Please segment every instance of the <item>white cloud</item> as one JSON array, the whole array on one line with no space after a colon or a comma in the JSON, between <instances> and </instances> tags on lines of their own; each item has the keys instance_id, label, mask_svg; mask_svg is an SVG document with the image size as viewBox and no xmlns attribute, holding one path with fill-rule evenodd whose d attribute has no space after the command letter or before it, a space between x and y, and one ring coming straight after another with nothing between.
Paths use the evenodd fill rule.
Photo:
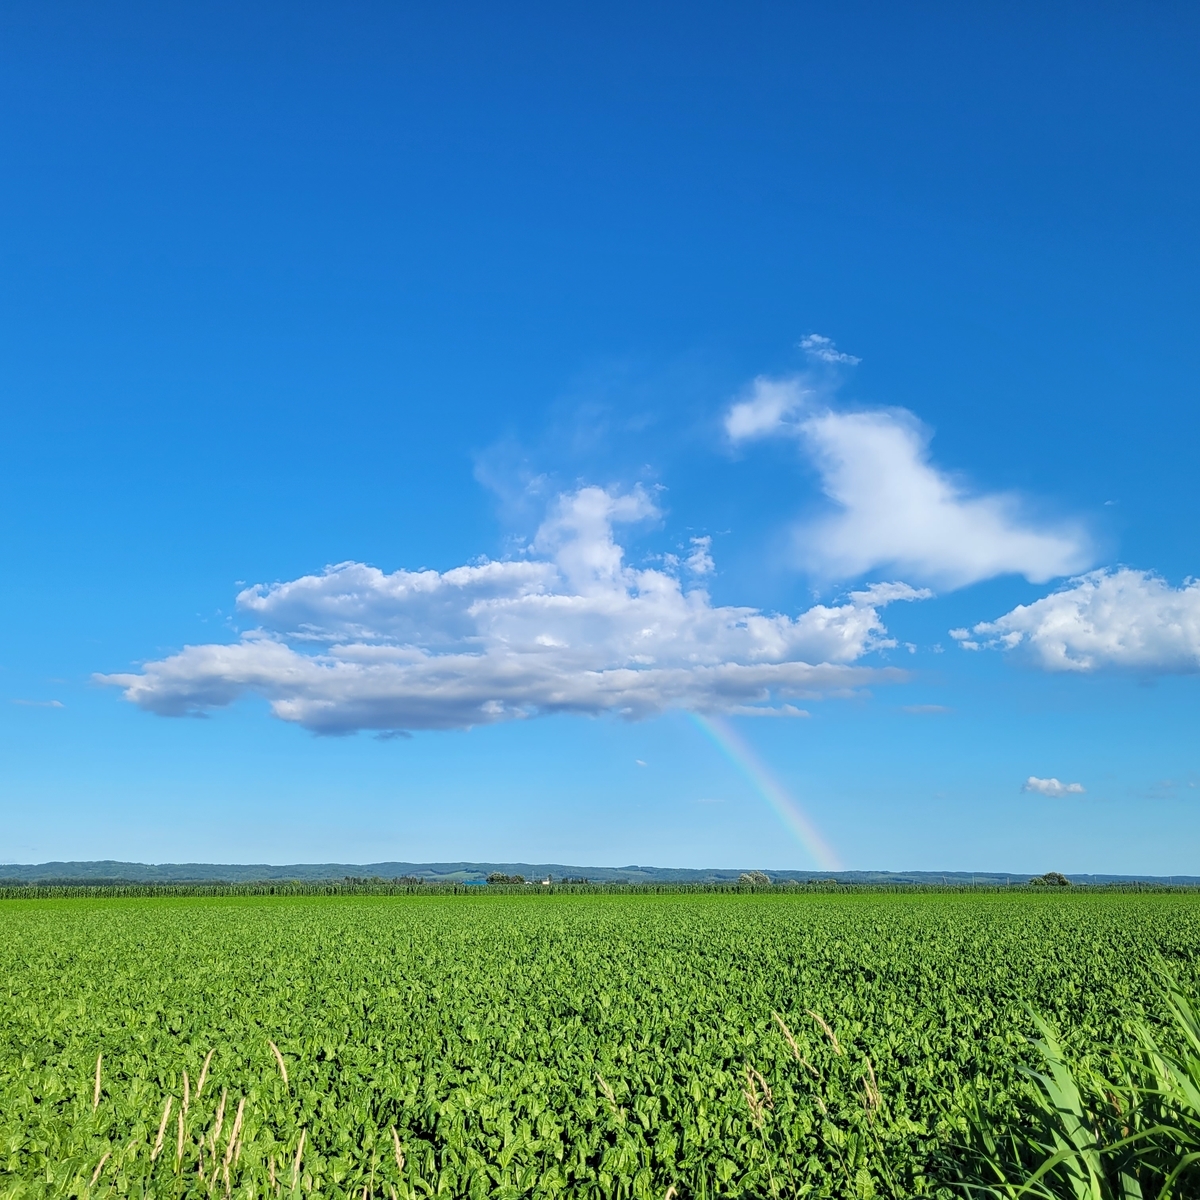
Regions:
<instances>
[{"instance_id":1,"label":"white cloud","mask_svg":"<svg viewBox=\"0 0 1200 1200\"><path fill-rule=\"evenodd\" d=\"M826 364L855 365L861 362L860 358L837 350L835 344L830 338L815 333L807 335L801 339L800 346L810 358Z\"/></svg>"},{"instance_id":2,"label":"white cloud","mask_svg":"<svg viewBox=\"0 0 1200 1200\"><path fill-rule=\"evenodd\" d=\"M31 707L40 707L56 709L60 709L64 707L63 703L57 700L41 701L26 699L15 699L11 702L20 706Z\"/></svg>"},{"instance_id":3,"label":"white cloud","mask_svg":"<svg viewBox=\"0 0 1200 1200\"><path fill-rule=\"evenodd\" d=\"M693 574L702 576L713 573L715 567L714 561L711 555L711 546L712 540L710 536L703 536L690 538L692 550L686 560L686 565Z\"/></svg>"},{"instance_id":4,"label":"white cloud","mask_svg":"<svg viewBox=\"0 0 1200 1200\"><path fill-rule=\"evenodd\" d=\"M1054 778L1043 779L1031 775L1022 786L1022 792L1036 793L1053 798L1057 798L1071 794L1085 794L1085 788L1078 782L1065 784Z\"/></svg>"},{"instance_id":5,"label":"white cloud","mask_svg":"<svg viewBox=\"0 0 1200 1200\"><path fill-rule=\"evenodd\" d=\"M247 588L238 595L238 607L258 623L236 643L189 646L136 672L97 677L124 689L125 698L160 715L185 715L224 705L249 692L266 696L276 716L322 733L457 728L558 712L647 716L672 708L722 712L847 691L871 682L904 678L904 672L853 665L871 650L893 647L878 610L893 601L924 599L929 593L899 583L877 584L852 593L840 604L814 606L794 618L740 606L714 606L702 586L686 590L671 571L628 567L612 526L659 516L652 498L641 489L623 495L588 486L559 498L539 530L529 558L464 566L450 570L386 573L361 563L343 563L289 582ZM708 560L708 542L698 538L697 551Z\"/></svg>"},{"instance_id":6,"label":"white cloud","mask_svg":"<svg viewBox=\"0 0 1200 1200\"><path fill-rule=\"evenodd\" d=\"M849 578L882 567L948 587L958 587L1002 574L1015 573L1037 582L1078 570L1087 563L1087 544L1079 528L1041 528L1024 517L1016 497L1000 494L973 495L929 461L927 434L907 411L873 411L850 413L827 411L813 414L799 425L806 445L820 472L824 491L838 509L799 528L796 541L805 565L828 577Z\"/></svg>"},{"instance_id":7,"label":"white cloud","mask_svg":"<svg viewBox=\"0 0 1200 1200\"><path fill-rule=\"evenodd\" d=\"M1066 587L1029 605L1021 605L995 621L977 624L970 639L966 630L951 631L963 646L977 650L981 646L1010 650L1024 646L1041 667L1051 670L1086 672L1108 667L1160 672L1194 672L1200 670L1200 581L1190 580L1175 589L1153 573L1123 567L1092 572L1072 580Z\"/></svg>"},{"instance_id":8,"label":"white cloud","mask_svg":"<svg viewBox=\"0 0 1200 1200\"><path fill-rule=\"evenodd\" d=\"M1013 572L1037 583L1087 567L1090 548L1083 530L1073 524L1045 525L1029 519L1016 496L1000 493L976 494L929 461L929 434L911 413L897 409L845 412L814 404L816 392L799 378L756 378L748 394L729 407L724 427L734 443L771 436L795 437L820 474L822 489L835 511L804 523L795 531L799 563L824 578L847 580L881 568L950 589Z\"/></svg>"},{"instance_id":9,"label":"white cloud","mask_svg":"<svg viewBox=\"0 0 1200 1200\"><path fill-rule=\"evenodd\" d=\"M726 710L728 714L753 717L782 718L808 718L812 715L808 711L789 704L785 704L777 706L763 706L741 705L734 706Z\"/></svg>"},{"instance_id":10,"label":"white cloud","mask_svg":"<svg viewBox=\"0 0 1200 1200\"><path fill-rule=\"evenodd\" d=\"M727 435L735 443L773 435L796 429L789 421L804 405L811 392L798 377L775 379L762 376L756 378L741 398L734 402L726 415L724 423Z\"/></svg>"}]
</instances>

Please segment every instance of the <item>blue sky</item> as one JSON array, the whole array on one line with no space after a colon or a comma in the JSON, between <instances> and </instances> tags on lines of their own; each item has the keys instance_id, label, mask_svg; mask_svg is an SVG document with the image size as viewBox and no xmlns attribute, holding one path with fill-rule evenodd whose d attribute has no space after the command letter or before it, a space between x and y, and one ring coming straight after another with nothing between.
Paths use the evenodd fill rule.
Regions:
<instances>
[{"instance_id":1,"label":"blue sky","mask_svg":"<svg viewBox=\"0 0 1200 1200\"><path fill-rule=\"evenodd\" d=\"M774 867L1195 872L1200 841L1200 608L1196 455L1200 15L1186 4L620 6L140 5L11 4L0 17L0 482L4 585L0 592L0 860L121 857L149 861L506 860Z\"/></svg>"}]
</instances>

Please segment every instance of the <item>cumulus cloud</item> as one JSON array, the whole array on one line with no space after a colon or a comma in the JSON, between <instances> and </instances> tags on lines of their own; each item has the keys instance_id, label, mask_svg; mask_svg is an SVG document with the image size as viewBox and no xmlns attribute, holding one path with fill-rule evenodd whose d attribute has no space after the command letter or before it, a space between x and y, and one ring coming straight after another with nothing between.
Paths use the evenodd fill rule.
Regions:
<instances>
[{"instance_id":1,"label":"cumulus cloud","mask_svg":"<svg viewBox=\"0 0 1200 1200\"><path fill-rule=\"evenodd\" d=\"M1022 786L1022 791L1028 793L1035 793L1054 798L1075 794L1085 794L1085 788L1078 782L1064 784L1056 778L1043 779L1031 775Z\"/></svg>"},{"instance_id":2,"label":"cumulus cloud","mask_svg":"<svg viewBox=\"0 0 1200 1200\"><path fill-rule=\"evenodd\" d=\"M927 598L929 593L901 583L881 583L851 593L839 604L814 606L794 617L738 606L715 606L702 586L685 587L673 571L627 566L613 526L659 516L653 497L639 489L623 494L587 486L558 498L523 559L472 563L443 572L399 570L389 574L362 563L346 562L292 581L246 588L237 598L238 608L257 624L236 643L189 646L136 672L101 676L99 681L123 687L126 699L160 715L199 714L253 692L268 697L275 715L321 733L459 728L559 712L645 717L673 708L727 712L848 691L874 681L899 680L904 672L855 665L867 652L894 646L879 615L886 603ZM707 538L693 541L692 575L704 576L711 560Z\"/></svg>"},{"instance_id":3,"label":"cumulus cloud","mask_svg":"<svg viewBox=\"0 0 1200 1200\"><path fill-rule=\"evenodd\" d=\"M816 468L833 511L802 524L795 532L800 564L825 578L853 578L881 568L942 587L954 588L1012 572L1038 583L1087 567L1090 548L1083 529L1071 524L1048 525L1031 520L1017 497L1003 493L977 494L929 461L929 433L908 411L895 409L847 412L816 404L816 392L801 378L760 379L728 409L724 428L734 444L771 436L794 436Z\"/></svg>"},{"instance_id":4,"label":"cumulus cloud","mask_svg":"<svg viewBox=\"0 0 1200 1200\"><path fill-rule=\"evenodd\" d=\"M1022 646L1038 665L1048 670L1088 672L1107 667L1156 672L1195 672L1200 670L1200 581L1190 579L1177 589L1153 573L1123 567L1096 571L1071 580L1064 588L1028 605L1021 605L995 621L979 623L970 630L958 629L950 632L965 648L1016 650Z\"/></svg>"}]
</instances>

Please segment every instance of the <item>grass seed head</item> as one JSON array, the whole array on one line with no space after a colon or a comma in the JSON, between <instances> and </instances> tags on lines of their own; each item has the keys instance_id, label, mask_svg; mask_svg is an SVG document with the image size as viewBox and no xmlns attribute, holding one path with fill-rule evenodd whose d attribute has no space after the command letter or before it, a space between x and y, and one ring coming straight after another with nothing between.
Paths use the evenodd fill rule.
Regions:
<instances>
[{"instance_id":1,"label":"grass seed head","mask_svg":"<svg viewBox=\"0 0 1200 1200\"><path fill-rule=\"evenodd\" d=\"M881 1096L871 1062L863 1056L867 1071L867 1077L863 1082L865 1104L869 1111L877 1111L881 1105Z\"/></svg>"},{"instance_id":2,"label":"grass seed head","mask_svg":"<svg viewBox=\"0 0 1200 1200\"><path fill-rule=\"evenodd\" d=\"M394 1151L398 1172L403 1174L404 1166L404 1159L398 1134L394 1125L391 1125L391 1132Z\"/></svg>"},{"instance_id":3,"label":"grass seed head","mask_svg":"<svg viewBox=\"0 0 1200 1200\"><path fill-rule=\"evenodd\" d=\"M779 1026L792 1052L794 1059L804 1067L813 1078L819 1078L818 1073L806 1057L801 1052L793 1034L782 1017L777 1011L771 1014Z\"/></svg>"},{"instance_id":4,"label":"grass seed head","mask_svg":"<svg viewBox=\"0 0 1200 1200\"><path fill-rule=\"evenodd\" d=\"M101 1085L102 1061L103 1056L101 1051L98 1055L96 1063L93 1099L93 1110L95 1111L98 1107L100 1099Z\"/></svg>"},{"instance_id":5,"label":"grass seed head","mask_svg":"<svg viewBox=\"0 0 1200 1200\"><path fill-rule=\"evenodd\" d=\"M215 1052L215 1046L208 1053L204 1060L196 1089L196 1097L199 1098L203 1090L211 1061Z\"/></svg>"},{"instance_id":6,"label":"grass seed head","mask_svg":"<svg viewBox=\"0 0 1200 1200\"><path fill-rule=\"evenodd\" d=\"M747 1063L746 1068L746 1086L743 1092L755 1127L761 1129L764 1121L766 1109L773 1108L773 1097L769 1087L761 1073Z\"/></svg>"},{"instance_id":7,"label":"grass seed head","mask_svg":"<svg viewBox=\"0 0 1200 1200\"><path fill-rule=\"evenodd\" d=\"M227 1094L227 1088L223 1088L216 1115L214 1127L210 1139L210 1152L215 1153L215 1148L222 1131Z\"/></svg>"},{"instance_id":8,"label":"grass seed head","mask_svg":"<svg viewBox=\"0 0 1200 1200\"><path fill-rule=\"evenodd\" d=\"M299 1142L293 1164L293 1186L298 1182L300 1169L306 1137L306 1128L302 1128L300 1141Z\"/></svg>"},{"instance_id":9,"label":"grass seed head","mask_svg":"<svg viewBox=\"0 0 1200 1200\"><path fill-rule=\"evenodd\" d=\"M229 1164L233 1158L238 1141L243 1119L246 1099L243 1095L239 1102L224 1158L225 1175L227 1179Z\"/></svg>"},{"instance_id":10,"label":"grass seed head","mask_svg":"<svg viewBox=\"0 0 1200 1200\"><path fill-rule=\"evenodd\" d=\"M268 1043L275 1057L285 1086L289 1083L287 1070L283 1056L274 1041L269 1040Z\"/></svg>"},{"instance_id":11,"label":"grass seed head","mask_svg":"<svg viewBox=\"0 0 1200 1200\"><path fill-rule=\"evenodd\" d=\"M815 1019L829 1039L836 1055L841 1056L843 1052L837 1039L835 1032L822 1016L813 1010L809 1009L807 1013Z\"/></svg>"},{"instance_id":12,"label":"grass seed head","mask_svg":"<svg viewBox=\"0 0 1200 1200\"><path fill-rule=\"evenodd\" d=\"M164 1140L165 1132L173 1103L174 1096L168 1096L163 1111L161 1120L154 1147L151 1154L151 1162L155 1161L161 1152Z\"/></svg>"},{"instance_id":13,"label":"grass seed head","mask_svg":"<svg viewBox=\"0 0 1200 1200\"><path fill-rule=\"evenodd\" d=\"M111 1155L112 1151L108 1149L100 1159L94 1171L90 1181L89 1187L94 1187L100 1176L102 1170L105 1164Z\"/></svg>"}]
</instances>

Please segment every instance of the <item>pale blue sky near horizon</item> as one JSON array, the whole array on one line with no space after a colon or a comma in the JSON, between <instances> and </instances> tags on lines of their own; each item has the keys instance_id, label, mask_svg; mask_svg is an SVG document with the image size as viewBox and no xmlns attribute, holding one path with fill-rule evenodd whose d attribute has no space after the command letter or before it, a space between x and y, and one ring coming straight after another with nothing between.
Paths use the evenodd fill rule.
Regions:
<instances>
[{"instance_id":1,"label":"pale blue sky near horizon","mask_svg":"<svg viewBox=\"0 0 1200 1200\"><path fill-rule=\"evenodd\" d=\"M0 536L4 565L0 654L0 861L544 861L806 869L819 863L737 763L719 754L685 713L710 712L732 727L848 868L1196 874L1200 841L1200 641L1198 435L1200 12L1177 4L511 6L108 5L13 3L0 16Z\"/></svg>"}]
</instances>

